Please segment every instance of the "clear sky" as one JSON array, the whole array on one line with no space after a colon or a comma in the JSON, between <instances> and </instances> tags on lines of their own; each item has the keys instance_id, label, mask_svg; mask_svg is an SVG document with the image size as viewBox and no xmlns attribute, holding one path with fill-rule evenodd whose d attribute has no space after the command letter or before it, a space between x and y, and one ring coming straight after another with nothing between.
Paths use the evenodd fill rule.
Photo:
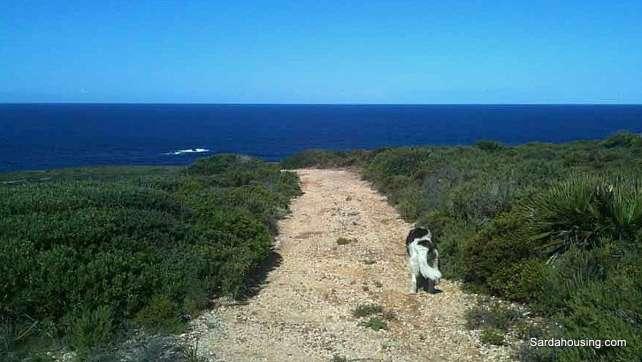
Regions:
<instances>
[{"instance_id":1,"label":"clear sky","mask_svg":"<svg viewBox=\"0 0 642 362\"><path fill-rule=\"evenodd\" d=\"M220 103L642 103L642 1L559 1L376 1L239 0L217 1L143 1L3 0L0 9L0 102L197 102Z\"/></svg>"}]
</instances>

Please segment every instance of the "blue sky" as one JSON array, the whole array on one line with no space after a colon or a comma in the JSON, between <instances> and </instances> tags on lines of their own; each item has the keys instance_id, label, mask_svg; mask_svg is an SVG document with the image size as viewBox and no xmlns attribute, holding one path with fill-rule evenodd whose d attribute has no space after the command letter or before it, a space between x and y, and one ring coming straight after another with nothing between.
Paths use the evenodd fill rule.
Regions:
<instances>
[{"instance_id":1,"label":"blue sky","mask_svg":"<svg viewBox=\"0 0 642 362\"><path fill-rule=\"evenodd\" d=\"M619 1L293 1L25 1L4 0L0 14L0 102L199 102L222 103L642 103L642 0Z\"/></svg>"}]
</instances>

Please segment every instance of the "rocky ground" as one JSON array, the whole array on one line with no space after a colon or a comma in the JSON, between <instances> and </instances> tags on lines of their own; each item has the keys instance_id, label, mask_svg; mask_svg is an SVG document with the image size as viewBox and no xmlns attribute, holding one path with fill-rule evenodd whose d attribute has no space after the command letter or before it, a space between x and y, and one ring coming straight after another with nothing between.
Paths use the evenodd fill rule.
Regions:
<instances>
[{"instance_id":1,"label":"rocky ground","mask_svg":"<svg viewBox=\"0 0 642 362\"><path fill-rule=\"evenodd\" d=\"M505 347L487 347L480 344L477 334L465 328L465 310L474 303L474 296L464 293L458 283L443 280L439 287L444 292L437 294L410 294L404 239L411 227L372 187L355 173L345 170L321 170L308 169L297 171L301 178L304 194L293 202L291 215L280 222L273 267L256 294L244 301L220 302L218 307L194 321L191 330L185 337L197 347L200 354L212 360L235 361L319 361L340 360L449 361L510 360L510 351ZM383 306L383 312L360 318L352 315L356 307L368 304ZM387 329L374 330L361 324L372 317L383 322Z\"/></svg>"}]
</instances>

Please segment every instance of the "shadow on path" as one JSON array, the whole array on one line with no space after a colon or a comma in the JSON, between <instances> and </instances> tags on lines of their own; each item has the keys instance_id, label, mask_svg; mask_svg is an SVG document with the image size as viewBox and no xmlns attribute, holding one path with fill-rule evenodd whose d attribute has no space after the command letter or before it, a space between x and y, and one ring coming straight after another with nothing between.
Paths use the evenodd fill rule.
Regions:
<instances>
[{"instance_id":1,"label":"shadow on path","mask_svg":"<svg viewBox=\"0 0 642 362\"><path fill-rule=\"evenodd\" d=\"M247 301L258 294L262 288L264 288L267 284L267 277L271 271L277 268L281 265L283 258L278 252L272 249L264 261L255 269L253 273L248 279L236 299L240 303L247 303Z\"/></svg>"}]
</instances>

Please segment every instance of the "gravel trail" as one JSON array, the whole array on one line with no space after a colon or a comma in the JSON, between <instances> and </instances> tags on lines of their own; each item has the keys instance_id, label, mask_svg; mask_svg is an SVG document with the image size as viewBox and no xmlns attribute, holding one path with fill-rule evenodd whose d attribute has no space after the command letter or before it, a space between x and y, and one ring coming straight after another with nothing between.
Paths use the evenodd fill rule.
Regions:
<instances>
[{"instance_id":1,"label":"gravel trail","mask_svg":"<svg viewBox=\"0 0 642 362\"><path fill-rule=\"evenodd\" d=\"M443 280L439 287L444 292L432 295L424 292L409 294L409 280L404 239L412 226L401 219L395 209L354 171L305 169L296 171L301 178L304 194L292 202L290 216L280 221L275 250L277 263L267 276L258 293L242 303L224 303L195 321L191 339L198 339L198 349L213 360L236 361L326 361L341 358L364 361L452 361L509 360L508 348L481 346L477 334L465 328L465 310L473 304L474 296L463 293L458 283ZM361 304L375 304L383 306L389 320L381 317L389 329L376 331L359 324L370 319L353 317L352 311ZM349 243L340 246L336 240L341 237L350 239Z\"/></svg>"}]
</instances>

